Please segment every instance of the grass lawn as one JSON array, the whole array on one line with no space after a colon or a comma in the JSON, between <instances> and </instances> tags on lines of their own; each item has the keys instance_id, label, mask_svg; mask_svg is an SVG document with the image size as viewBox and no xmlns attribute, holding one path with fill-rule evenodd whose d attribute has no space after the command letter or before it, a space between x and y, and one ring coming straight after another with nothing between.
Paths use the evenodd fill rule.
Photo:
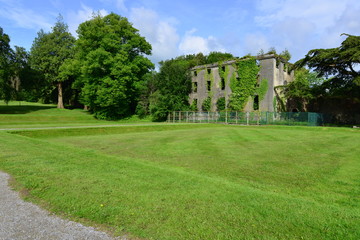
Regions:
<instances>
[{"instance_id":1,"label":"grass lawn","mask_svg":"<svg viewBox=\"0 0 360 240\"><path fill-rule=\"evenodd\" d=\"M110 125L134 123L144 123L151 124L150 119L141 119L134 117L117 121L101 121L96 119L90 114L87 111L79 109L70 110L66 109L57 109L55 104L46 104L23 102L16 101L5 104L5 102L0 100L0 129L19 128L35 128L58 127L97 125Z\"/></svg>"},{"instance_id":2,"label":"grass lawn","mask_svg":"<svg viewBox=\"0 0 360 240\"><path fill-rule=\"evenodd\" d=\"M118 235L127 234L138 239L360 239L360 131L354 129L336 128L268 126L267 127L199 124L183 124L173 125L164 124L144 126L125 126L102 128L7 131L0 131L0 168L13 176L20 186L29 190L28 198L45 206L52 211L76 220L108 228Z\"/></svg>"}]
</instances>

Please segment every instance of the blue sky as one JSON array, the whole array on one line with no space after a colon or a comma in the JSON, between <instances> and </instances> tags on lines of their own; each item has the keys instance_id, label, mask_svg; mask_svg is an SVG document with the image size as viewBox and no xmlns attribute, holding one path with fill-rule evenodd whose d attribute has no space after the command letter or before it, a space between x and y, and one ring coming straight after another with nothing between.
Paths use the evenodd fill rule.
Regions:
<instances>
[{"instance_id":1,"label":"blue sky","mask_svg":"<svg viewBox=\"0 0 360 240\"><path fill-rule=\"evenodd\" d=\"M61 13L71 32L75 35L78 24L91 18L93 12L99 12L103 15L113 12L128 18L153 47L153 54L149 57L154 63L181 55L202 52L206 54L212 51L226 51L240 57L249 53L254 55L261 49L267 50L271 47L275 47L278 52L288 48L293 57L290 61L294 62L301 58L311 49L337 47L345 38L341 33L360 35L360 0L354 0L206 0L81 0L50 0L46 1L34 0L0 0L0 25L10 37L12 46L16 45L24 47L29 50L34 39L40 29L50 31L56 20L57 16Z\"/></svg>"}]
</instances>

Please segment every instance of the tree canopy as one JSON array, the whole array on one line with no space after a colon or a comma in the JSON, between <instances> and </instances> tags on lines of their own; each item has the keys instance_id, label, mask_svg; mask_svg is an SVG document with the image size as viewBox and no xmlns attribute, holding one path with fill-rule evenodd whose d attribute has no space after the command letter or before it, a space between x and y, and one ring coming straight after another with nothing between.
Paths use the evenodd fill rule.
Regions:
<instances>
[{"instance_id":1,"label":"tree canopy","mask_svg":"<svg viewBox=\"0 0 360 240\"><path fill-rule=\"evenodd\" d=\"M150 111L152 112L153 120L157 121L161 121L166 120L167 114L171 111L180 111L188 109L189 105L188 98L191 91L191 76L189 70L199 55L188 55L186 56L181 56L174 59L163 61L160 64L160 70L156 78L156 83L157 91L153 94L152 98L152 103L150 107Z\"/></svg>"},{"instance_id":2,"label":"tree canopy","mask_svg":"<svg viewBox=\"0 0 360 240\"><path fill-rule=\"evenodd\" d=\"M10 46L10 37L6 34L4 33L2 28L0 26L0 98L4 99L5 101L9 101L11 98L12 91L11 82L11 75L12 77L11 67L13 59L13 51Z\"/></svg>"},{"instance_id":3,"label":"tree canopy","mask_svg":"<svg viewBox=\"0 0 360 240\"><path fill-rule=\"evenodd\" d=\"M60 77L60 68L63 64L65 60L73 57L74 51L73 47L75 42L75 39L68 30L68 26L64 23L61 15L58 19L51 32L46 33L42 30L38 32L38 35L35 39L31 48L31 54L30 61L32 68L42 73L45 81L49 83L48 85L50 89L55 85L57 86L58 94L58 108L64 108L63 99L63 83L64 79Z\"/></svg>"},{"instance_id":4,"label":"tree canopy","mask_svg":"<svg viewBox=\"0 0 360 240\"><path fill-rule=\"evenodd\" d=\"M340 46L336 48L324 49L314 49L309 51L304 58L296 62L295 65L298 69L304 66L308 66L311 70L312 69L321 75L319 76L332 77L332 82L336 83L337 82L343 86L349 84L355 84L360 85L360 71L357 67L360 62L360 36L356 36L345 34L341 34L346 36L347 38L342 42Z\"/></svg>"},{"instance_id":5,"label":"tree canopy","mask_svg":"<svg viewBox=\"0 0 360 240\"><path fill-rule=\"evenodd\" d=\"M81 68L80 75L76 81L76 85L81 91L81 102L89 107L96 117L102 119L116 119L134 113L136 107L137 93L136 83L140 81L144 75L152 69L153 65L149 59L144 56L151 54L151 46L128 21L127 19L116 14L112 13L104 17L98 15L80 25L77 31L79 37L76 44L76 52L75 63Z\"/></svg>"}]
</instances>

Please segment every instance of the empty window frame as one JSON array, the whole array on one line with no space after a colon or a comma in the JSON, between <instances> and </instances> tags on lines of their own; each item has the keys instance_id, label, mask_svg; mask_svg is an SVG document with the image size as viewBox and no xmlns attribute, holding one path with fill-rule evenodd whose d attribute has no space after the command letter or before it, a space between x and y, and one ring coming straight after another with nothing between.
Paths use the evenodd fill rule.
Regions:
<instances>
[{"instance_id":1,"label":"empty window frame","mask_svg":"<svg viewBox=\"0 0 360 240\"><path fill-rule=\"evenodd\" d=\"M253 105L253 109L255 110L259 110L259 97L257 94L254 98Z\"/></svg>"},{"instance_id":2,"label":"empty window frame","mask_svg":"<svg viewBox=\"0 0 360 240\"><path fill-rule=\"evenodd\" d=\"M198 84L197 82L193 82L193 92L196 93L197 92Z\"/></svg>"},{"instance_id":3,"label":"empty window frame","mask_svg":"<svg viewBox=\"0 0 360 240\"><path fill-rule=\"evenodd\" d=\"M225 83L225 79L223 78L221 78L221 90L225 90L225 86L226 88Z\"/></svg>"}]
</instances>

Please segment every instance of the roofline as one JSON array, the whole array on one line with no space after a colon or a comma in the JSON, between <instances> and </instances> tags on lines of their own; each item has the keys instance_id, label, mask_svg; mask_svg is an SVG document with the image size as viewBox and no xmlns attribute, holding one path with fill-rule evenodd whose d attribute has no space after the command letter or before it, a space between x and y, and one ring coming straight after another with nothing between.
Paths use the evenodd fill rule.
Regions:
<instances>
[{"instance_id":1,"label":"roofline","mask_svg":"<svg viewBox=\"0 0 360 240\"><path fill-rule=\"evenodd\" d=\"M280 57L275 55L276 54L265 54L254 57L257 60L261 60L272 59L272 58L276 59L276 58L280 59L283 63L288 63L284 59ZM220 66L219 65L218 61L217 63L208 64L204 65L199 65L192 68L190 69L192 70L208 68L212 68ZM226 65L230 65L237 62L238 61L249 59L246 57L244 58L243 58L231 60L226 61L221 63L222 66Z\"/></svg>"}]
</instances>

